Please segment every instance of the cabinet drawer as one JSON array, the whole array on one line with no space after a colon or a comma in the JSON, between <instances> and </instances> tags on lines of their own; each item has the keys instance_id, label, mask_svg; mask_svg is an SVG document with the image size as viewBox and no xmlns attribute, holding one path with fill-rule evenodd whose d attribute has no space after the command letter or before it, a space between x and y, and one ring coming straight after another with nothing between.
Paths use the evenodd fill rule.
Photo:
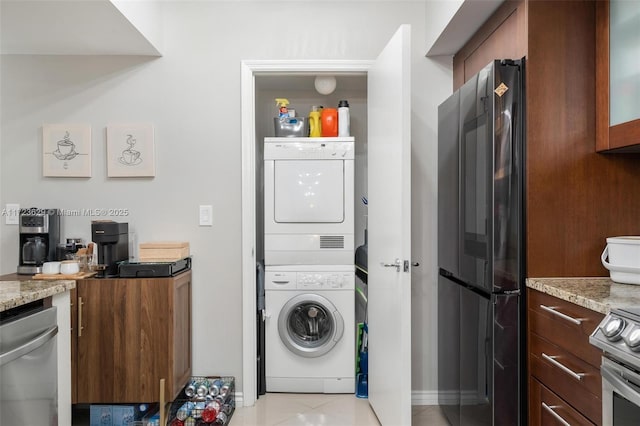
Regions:
<instances>
[{"instance_id":1,"label":"cabinet drawer","mask_svg":"<svg viewBox=\"0 0 640 426\"><path fill-rule=\"evenodd\" d=\"M589 344L588 337L596 328L604 316L598 313L552 296L547 295L537 291L529 291L529 331L542 336L549 341L582 359L596 367L600 366L601 351ZM576 324L577 320L581 324Z\"/></svg>"},{"instance_id":2,"label":"cabinet drawer","mask_svg":"<svg viewBox=\"0 0 640 426\"><path fill-rule=\"evenodd\" d=\"M601 416L601 378L599 369L576 357L572 354L536 335L530 334L530 374L592 421L599 423ZM574 376L571 372L582 374L581 380Z\"/></svg>"},{"instance_id":3,"label":"cabinet drawer","mask_svg":"<svg viewBox=\"0 0 640 426\"><path fill-rule=\"evenodd\" d=\"M542 384L533 378L531 381L531 405L530 409L532 414L530 418L530 426L550 426L555 425L564 426L563 421L571 425L596 425L577 411L569 404Z\"/></svg>"}]
</instances>

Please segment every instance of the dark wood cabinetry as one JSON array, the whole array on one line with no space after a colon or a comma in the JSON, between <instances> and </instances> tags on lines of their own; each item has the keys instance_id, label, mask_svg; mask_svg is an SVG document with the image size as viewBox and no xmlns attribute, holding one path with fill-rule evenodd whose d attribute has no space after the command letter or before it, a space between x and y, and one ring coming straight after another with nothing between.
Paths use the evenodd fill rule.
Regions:
<instances>
[{"instance_id":1,"label":"dark wood cabinetry","mask_svg":"<svg viewBox=\"0 0 640 426\"><path fill-rule=\"evenodd\" d=\"M165 396L171 400L175 397L191 376L191 271L173 277L141 279L86 279L77 281L77 287L72 297L72 399L74 403L109 403L160 402L160 380L165 379Z\"/></svg>"},{"instance_id":2,"label":"dark wood cabinetry","mask_svg":"<svg viewBox=\"0 0 640 426\"><path fill-rule=\"evenodd\" d=\"M586 426L594 424L542 384L534 378L530 384L530 402L531 406L529 422L530 425L559 426L566 426L566 424L575 425L582 425Z\"/></svg>"},{"instance_id":3,"label":"dark wood cabinetry","mask_svg":"<svg viewBox=\"0 0 640 426\"><path fill-rule=\"evenodd\" d=\"M615 153L628 152L640 153L640 118L616 125L610 127L610 107L611 103L610 82L610 7L609 0L601 0L596 2L596 130L596 146L598 151ZM631 25L638 25L631 21ZM635 54L631 50L629 54Z\"/></svg>"},{"instance_id":4,"label":"dark wood cabinetry","mask_svg":"<svg viewBox=\"0 0 640 426\"><path fill-rule=\"evenodd\" d=\"M596 149L596 119L601 120L600 107L596 105L596 60L602 49L596 49L596 22L596 9L603 8L602 1L587 1L507 0L454 57L454 90L493 59L526 57L526 147L527 277L607 276L607 272L598 260L609 235L637 235L640 231L640 158L635 155L612 156L599 154Z\"/></svg>"},{"instance_id":5,"label":"dark wood cabinetry","mask_svg":"<svg viewBox=\"0 0 640 426\"><path fill-rule=\"evenodd\" d=\"M527 297L528 312L529 388L529 424L533 426L537 425L558 424L558 415L570 424L602 424L602 386L599 368L602 352L589 344L588 339L590 334L598 325L604 316L579 306L528 288Z\"/></svg>"}]
</instances>

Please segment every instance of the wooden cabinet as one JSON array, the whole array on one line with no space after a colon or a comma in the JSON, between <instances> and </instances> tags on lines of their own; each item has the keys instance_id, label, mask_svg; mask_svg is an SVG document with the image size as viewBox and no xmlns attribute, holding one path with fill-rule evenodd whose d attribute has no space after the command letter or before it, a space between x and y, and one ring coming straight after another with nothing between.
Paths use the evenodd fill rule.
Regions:
<instances>
[{"instance_id":1,"label":"wooden cabinet","mask_svg":"<svg viewBox=\"0 0 640 426\"><path fill-rule=\"evenodd\" d=\"M598 313L534 290L528 289L528 323L529 377L529 425L560 424L557 415L563 418L570 424L602 424L602 386L599 368L601 360L601 351L589 344L588 339L590 334L598 325L604 316Z\"/></svg>"},{"instance_id":2,"label":"wooden cabinet","mask_svg":"<svg viewBox=\"0 0 640 426\"><path fill-rule=\"evenodd\" d=\"M530 412L529 425L559 426L574 425L595 425L589 420L534 378L530 383Z\"/></svg>"},{"instance_id":3,"label":"wooden cabinet","mask_svg":"<svg viewBox=\"0 0 640 426\"><path fill-rule=\"evenodd\" d=\"M596 146L599 152L640 152L640 64L637 59L640 52L640 34L637 29L640 24L640 3L636 2L603 0L596 3Z\"/></svg>"},{"instance_id":4,"label":"wooden cabinet","mask_svg":"<svg viewBox=\"0 0 640 426\"><path fill-rule=\"evenodd\" d=\"M598 260L605 244L606 237L613 235L635 235L638 231L640 210L640 169L637 155L602 155L596 151L596 119L601 119L601 109L596 103L596 61L602 50L593 45L600 27L596 25L596 13L606 2L564 0L548 1L526 0L506 0L483 26L454 57L454 89L458 88L490 61L499 58L526 56L526 168L526 230L527 276L538 277L604 276L609 274Z\"/></svg>"},{"instance_id":5,"label":"wooden cabinet","mask_svg":"<svg viewBox=\"0 0 640 426\"><path fill-rule=\"evenodd\" d=\"M111 403L156 402L160 400L160 380L165 379L165 398L174 399L191 375L191 270L175 277L139 279L92 279L78 280L72 307L72 398L74 403Z\"/></svg>"}]
</instances>

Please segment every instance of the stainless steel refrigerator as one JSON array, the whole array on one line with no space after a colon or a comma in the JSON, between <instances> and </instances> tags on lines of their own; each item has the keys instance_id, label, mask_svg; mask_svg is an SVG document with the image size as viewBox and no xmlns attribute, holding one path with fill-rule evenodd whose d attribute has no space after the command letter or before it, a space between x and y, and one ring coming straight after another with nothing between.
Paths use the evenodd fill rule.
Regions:
<instances>
[{"instance_id":1,"label":"stainless steel refrigerator","mask_svg":"<svg viewBox=\"0 0 640 426\"><path fill-rule=\"evenodd\" d=\"M521 425L526 423L525 390L525 293L524 140L524 60L494 60L439 106L438 149L438 301L439 403L452 425Z\"/></svg>"}]
</instances>

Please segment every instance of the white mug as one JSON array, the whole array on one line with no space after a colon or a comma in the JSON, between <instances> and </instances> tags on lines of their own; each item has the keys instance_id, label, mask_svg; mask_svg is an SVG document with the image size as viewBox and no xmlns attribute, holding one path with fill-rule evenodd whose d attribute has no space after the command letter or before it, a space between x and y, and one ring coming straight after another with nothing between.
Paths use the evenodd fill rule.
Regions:
<instances>
[{"instance_id":1,"label":"white mug","mask_svg":"<svg viewBox=\"0 0 640 426\"><path fill-rule=\"evenodd\" d=\"M61 262L44 262L42 266L42 273L45 274L59 274L60 272Z\"/></svg>"},{"instance_id":2,"label":"white mug","mask_svg":"<svg viewBox=\"0 0 640 426\"><path fill-rule=\"evenodd\" d=\"M64 275L70 275L75 274L79 272L79 263L76 261L62 261L60 267L60 273Z\"/></svg>"}]
</instances>

